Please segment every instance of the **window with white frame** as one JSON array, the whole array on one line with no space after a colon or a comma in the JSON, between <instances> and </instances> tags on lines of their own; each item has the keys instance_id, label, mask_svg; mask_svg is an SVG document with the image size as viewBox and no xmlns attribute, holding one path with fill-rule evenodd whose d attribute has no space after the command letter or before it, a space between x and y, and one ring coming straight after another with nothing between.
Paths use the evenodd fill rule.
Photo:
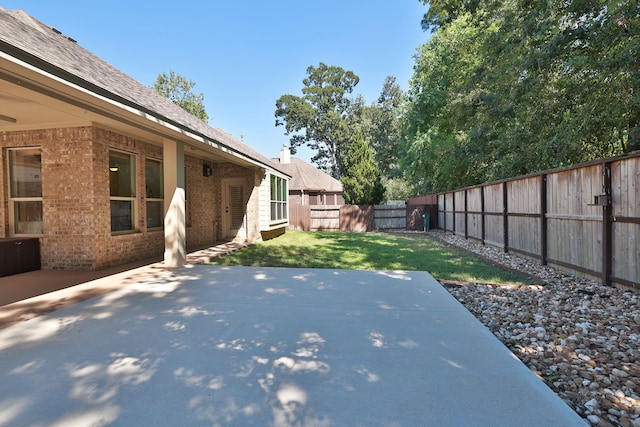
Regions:
<instances>
[{"instance_id":1,"label":"window with white frame","mask_svg":"<svg viewBox=\"0 0 640 427\"><path fill-rule=\"evenodd\" d=\"M271 205L271 222L282 221L286 220L288 217L287 201L288 197L287 184L287 180L271 174L270 181L270 185L271 189L270 193Z\"/></svg>"},{"instance_id":2,"label":"window with white frame","mask_svg":"<svg viewBox=\"0 0 640 427\"><path fill-rule=\"evenodd\" d=\"M147 229L162 229L164 221L164 198L163 183L163 168L162 161L148 158L145 161L145 174L146 196L146 217Z\"/></svg>"},{"instance_id":3,"label":"window with white frame","mask_svg":"<svg viewBox=\"0 0 640 427\"><path fill-rule=\"evenodd\" d=\"M41 154L41 148L16 148L8 150L9 174L10 185L9 200L10 221L12 225L11 234L16 235L43 235L43 227L42 222L43 216L42 193Z\"/></svg>"},{"instance_id":4,"label":"window with white frame","mask_svg":"<svg viewBox=\"0 0 640 427\"><path fill-rule=\"evenodd\" d=\"M114 150L110 150L109 155L110 199L111 221L111 229L112 233L117 233L134 231L135 227L135 221L136 175L136 159L135 155L128 153Z\"/></svg>"}]
</instances>

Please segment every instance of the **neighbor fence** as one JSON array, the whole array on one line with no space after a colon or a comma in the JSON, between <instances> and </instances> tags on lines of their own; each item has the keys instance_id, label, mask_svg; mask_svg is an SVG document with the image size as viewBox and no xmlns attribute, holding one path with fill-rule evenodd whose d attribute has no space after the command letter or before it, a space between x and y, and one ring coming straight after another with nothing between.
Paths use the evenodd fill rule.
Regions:
<instances>
[{"instance_id":1,"label":"neighbor fence","mask_svg":"<svg viewBox=\"0 0 640 427\"><path fill-rule=\"evenodd\" d=\"M389 205L362 206L358 205L335 205L331 206L315 205L290 205L289 210L289 230L315 231L324 230L362 232L377 230L397 231L409 228L423 227L422 218L416 219L424 210L423 206Z\"/></svg>"},{"instance_id":2,"label":"neighbor fence","mask_svg":"<svg viewBox=\"0 0 640 427\"><path fill-rule=\"evenodd\" d=\"M640 290L640 152L633 154L486 184L438 194L438 226L446 231L472 239L538 260L544 265L553 265L571 273L599 278L605 285L618 284Z\"/></svg>"}]
</instances>

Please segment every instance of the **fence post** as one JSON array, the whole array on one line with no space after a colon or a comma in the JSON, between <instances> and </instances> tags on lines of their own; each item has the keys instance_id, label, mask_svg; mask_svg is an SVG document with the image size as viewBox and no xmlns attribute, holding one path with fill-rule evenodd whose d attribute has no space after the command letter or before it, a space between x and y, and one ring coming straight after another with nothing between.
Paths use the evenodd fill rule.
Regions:
<instances>
[{"instance_id":1,"label":"fence post","mask_svg":"<svg viewBox=\"0 0 640 427\"><path fill-rule=\"evenodd\" d=\"M602 208L602 240L603 244L602 277L602 284L605 286L611 286L612 264L613 253L612 248L612 190L611 167L611 162L604 162L602 166L603 182L603 192L606 196L607 200L607 204Z\"/></svg>"},{"instance_id":2,"label":"fence post","mask_svg":"<svg viewBox=\"0 0 640 427\"><path fill-rule=\"evenodd\" d=\"M540 233L540 237L541 265L547 265L547 255L548 251L547 234L547 174L540 174L540 206L541 214Z\"/></svg>"},{"instance_id":3,"label":"fence post","mask_svg":"<svg viewBox=\"0 0 640 427\"><path fill-rule=\"evenodd\" d=\"M453 217L452 232L454 234L456 234L456 201L455 203L456 197L456 191L452 192L452 206Z\"/></svg>"},{"instance_id":4,"label":"fence post","mask_svg":"<svg viewBox=\"0 0 640 427\"><path fill-rule=\"evenodd\" d=\"M464 191L464 222L465 232L464 230L465 239L468 239L468 191L466 188Z\"/></svg>"},{"instance_id":5,"label":"fence post","mask_svg":"<svg viewBox=\"0 0 640 427\"><path fill-rule=\"evenodd\" d=\"M447 213L446 209L447 205L446 200L446 193L444 193L442 194L443 200L443 228L446 233L447 230Z\"/></svg>"},{"instance_id":6,"label":"fence post","mask_svg":"<svg viewBox=\"0 0 640 427\"><path fill-rule=\"evenodd\" d=\"M503 227L504 253L508 253L509 243L508 220L508 209L507 186L507 182L505 181L502 186L503 194Z\"/></svg>"},{"instance_id":7,"label":"fence post","mask_svg":"<svg viewBox=\"0 0 640 427\"><path fill-rule=\"evenodd\" d=\"M485 245L485 205L484 190L484 186L480 186L480 193L481 215L481 241L482 245Z\"/></svg>"}]
</instances>

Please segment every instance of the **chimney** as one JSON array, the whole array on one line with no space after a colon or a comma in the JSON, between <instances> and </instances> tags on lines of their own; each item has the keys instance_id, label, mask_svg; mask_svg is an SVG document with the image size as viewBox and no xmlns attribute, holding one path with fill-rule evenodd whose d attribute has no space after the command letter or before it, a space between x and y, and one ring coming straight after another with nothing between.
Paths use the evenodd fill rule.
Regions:
<instances>
[{"instance_id":1,"label":"chimney","mask_svg":"<svg viewBox=\"0 0 640 427\"><path fill-rule=\"evenodd\" d=\"M283 164L290 164L291 162L291 154L290 150L287 146L287 144L283 144L283 147L280 152L280 163Z\"/></svg>"}]
</instances>

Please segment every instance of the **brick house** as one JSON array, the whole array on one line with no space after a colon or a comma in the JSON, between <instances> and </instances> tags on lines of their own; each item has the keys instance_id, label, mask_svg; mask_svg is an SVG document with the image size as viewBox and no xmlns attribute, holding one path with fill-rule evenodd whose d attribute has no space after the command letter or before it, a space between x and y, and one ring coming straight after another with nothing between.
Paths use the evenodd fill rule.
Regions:
<instances>
[{"instance_id":1,"label":"brick house","mask_svg":"<svg viewBox=\"0 0 640 427\"><path fill-rule=\"evenodd\" d=\"M302 160L291 156L290 150L286 145L281 149L279 159L273 159L279 163L280 168L291 176L289 184L289 206L304 205L309 205L314 206L321 205L328 206L326 205L339 206L344 205L343 188L341 182L330 175L318 169L312 165Z\"/></svg>"},{"instance_id":2,"label":"brick house","mask_svg":"<svg viewBox=\"0 0 640 427\"><path fill-rule=\"evenodd\" d=\"M223 131L209 126L81 47L77 42L19 10L8 11L0 7L0 238L33 237L39 240L42 269L99 269L164 254L165 264L178 267L184 263L186 251L226 240L256 241L283 233L287 225L287 188L289 176L279 165Z\"/></svg>"}]
</instances>

